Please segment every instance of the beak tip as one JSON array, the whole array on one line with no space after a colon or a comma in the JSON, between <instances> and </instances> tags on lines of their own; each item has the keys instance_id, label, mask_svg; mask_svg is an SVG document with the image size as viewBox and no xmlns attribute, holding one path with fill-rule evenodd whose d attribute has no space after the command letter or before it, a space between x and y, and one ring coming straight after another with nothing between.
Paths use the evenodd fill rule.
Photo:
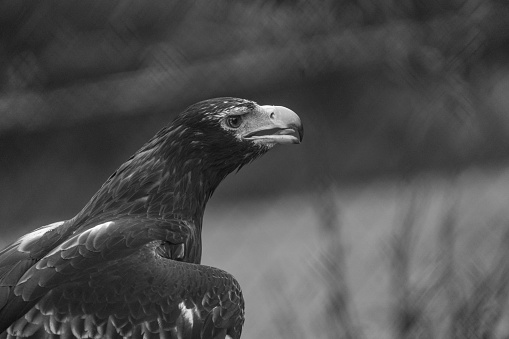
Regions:
<instances>
[{"instance_id":1,"label":"beak tip","mask_svg":"<svg viewBox=\"0 0 509 339\"><path fill-rule=\"evenodd\" d=\"M272 126L286 132L283 134L291 134L291 138L288 136L284 138L279 138L276 143L287 143L298 144L302 143L304 132L302 123L300 117L293 111L283 106L264 105L260 108L267 113L267 116L270 116L270 122Z\"/></svg>"},{"instance_id":2,"label":"beak tip","mask_svg":"<svg viewBox=\"0 0 509 339\"><path fill-rule=\"evenodd\" d=\"M283 106L273 106L274 111L280 120L293 128L298 136L298 142L295 143L301 143L303 140L304 131L303 130L303 126L300 117L293 111Z\"/></svg>"},{"instance_id":3,"label":"beak tip","mask_svg":"<svg viewBox=\"0 0 509 339\"><path fill-rule=\"evenodd\" d=\"M295 144L299 144L302 143L303 139L303 129L302 124L297 125L293 124L291 128L295 131L295 134L297 138L295 140Z\"/></svg>"}]
</instances>

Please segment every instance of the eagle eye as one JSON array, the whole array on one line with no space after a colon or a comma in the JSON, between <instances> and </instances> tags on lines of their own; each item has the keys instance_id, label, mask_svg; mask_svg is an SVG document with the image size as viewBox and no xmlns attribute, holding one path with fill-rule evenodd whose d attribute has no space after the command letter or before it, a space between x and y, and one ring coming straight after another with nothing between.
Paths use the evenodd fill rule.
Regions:
<instances>
[{"instance_id":1,"label":"eagle eye","mask_svg":"<svg viewBox=\"0 0 509 339\"><path fill-rule=\"evenodd\" d=\"M231 128L237 128L241 125L242 121L242 117L238 115L235 115L227 117L226 121L226 125Z\"/></svg>"}]
</instances>

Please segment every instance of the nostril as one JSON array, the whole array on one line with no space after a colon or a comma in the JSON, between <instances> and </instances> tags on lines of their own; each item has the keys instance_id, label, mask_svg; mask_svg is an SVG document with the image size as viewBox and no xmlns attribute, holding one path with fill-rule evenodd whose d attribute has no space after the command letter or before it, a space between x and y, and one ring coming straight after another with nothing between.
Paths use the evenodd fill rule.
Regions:
<instances>
[{"instance_id":1,"label":"nostril","mask_svg":"<svg viewBox=\"0 0 509 339\"><path fill-rule=\"evenodd\" d=\"M273 111L270 115L270 118L273 119L275 118L275 114Z\"/></svg>"}]
</instances>

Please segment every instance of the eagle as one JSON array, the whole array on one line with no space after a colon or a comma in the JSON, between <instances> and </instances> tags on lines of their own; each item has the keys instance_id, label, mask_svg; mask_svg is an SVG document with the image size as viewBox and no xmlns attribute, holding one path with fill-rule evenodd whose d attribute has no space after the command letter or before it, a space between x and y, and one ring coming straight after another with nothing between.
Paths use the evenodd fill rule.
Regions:
<instances>
[{"instance_id":1,"label":"eagle","mask_svg":"<svg viewBox=\"0 0 509 339\"><path fill-rule=\"evenodd\" d=\"M165 338L174 339L217 338L240 338L244 319L244 301L239 284L232 275L220 269L200 264L202 251L201 231L204 212L207 202L221 181L230 173L242 167L278 144L299 144L303 137L303 126L297 114L283 106L261 105L249 100L228 97L205 100L190 106L178 115L114 172L78 214L71 219L43 226L21 237L0 252L0 338Z\"/></svg>"}]
</instances>

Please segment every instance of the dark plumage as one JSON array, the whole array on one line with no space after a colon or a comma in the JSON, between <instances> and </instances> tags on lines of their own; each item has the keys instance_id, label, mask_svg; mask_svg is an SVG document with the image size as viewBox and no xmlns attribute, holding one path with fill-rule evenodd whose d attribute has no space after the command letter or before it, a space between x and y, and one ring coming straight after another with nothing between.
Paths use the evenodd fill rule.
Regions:
<instances>
[{"instance_id":1,"label":"dark plumage","mask_svg":"<svg viewBox=\"0 0 509 339\"><path fill-rule=\"evenodd\" d=\"M240 287L233 276L216 268L200 265L202 218L207 201L224 177L264 153L277 143L299 143L302 138L302 126L297 115L284 107L260 106L251 101L232 98L219 98L196 103L178 115L174 121L158 133L115 172L74 218L42 227L22 237L0 252L0 337L64 337L201 338L239 338L244 320L244 303Z\"/></svg>"}]
</instances>

